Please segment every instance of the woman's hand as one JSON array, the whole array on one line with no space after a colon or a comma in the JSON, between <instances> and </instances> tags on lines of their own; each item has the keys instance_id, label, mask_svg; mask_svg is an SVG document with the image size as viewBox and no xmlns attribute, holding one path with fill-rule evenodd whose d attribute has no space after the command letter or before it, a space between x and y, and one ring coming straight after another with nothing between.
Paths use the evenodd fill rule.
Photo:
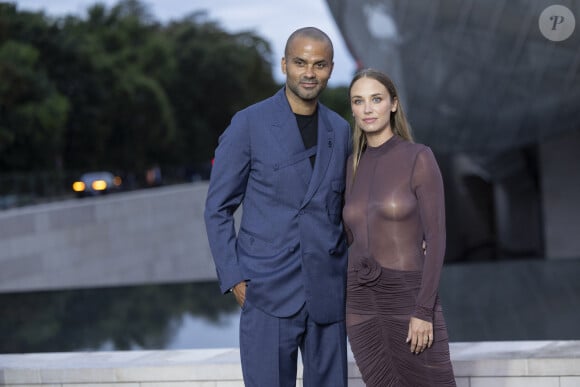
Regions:
<instances>
[{"instance_id":1,"label":"woman's hand","mask_svg":"<svg viewBox=\"0 0 580 387\"><path fill-rule=\"evenodd\" d=\"M433 343L433 327L432 323L419 319L415 317L411 317L409 324L408 336L405 342L410 343L410 349L412 353L418 354L422 352L427 348L431 347Z\"/></svg>"}]
</instances>

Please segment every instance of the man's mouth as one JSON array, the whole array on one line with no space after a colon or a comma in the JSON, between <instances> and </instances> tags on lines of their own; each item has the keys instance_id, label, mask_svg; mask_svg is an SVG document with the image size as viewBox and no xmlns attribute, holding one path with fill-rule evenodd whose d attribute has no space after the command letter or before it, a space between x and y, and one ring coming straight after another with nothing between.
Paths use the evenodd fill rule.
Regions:
<instances>
[{"instance_id":1,"label":"man's mouth","mask_svg":"<svg viewBox=\"0 0 580 387\"><path fill-rule=\"evenodd\" d=\"M319 84L316 82L301 82L301 85L306 88L312 88L317 86Z\"/></svg>"}]
</instances>

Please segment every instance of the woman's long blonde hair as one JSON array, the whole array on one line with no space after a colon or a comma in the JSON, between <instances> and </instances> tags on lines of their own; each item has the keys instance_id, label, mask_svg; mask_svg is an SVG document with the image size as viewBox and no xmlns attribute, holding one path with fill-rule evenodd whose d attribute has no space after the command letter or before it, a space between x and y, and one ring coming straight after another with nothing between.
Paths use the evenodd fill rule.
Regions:
<instances>
[{"instance_id":1,"label":"woman's long blonde hair","mask_svg":"<svg viewBox=\"0 0 580 387\"><path fill-rule=\"evenodd\" d=\"M349 89L349 102L351 99L351 93L354 83L361 78L370 78L376 80L385 86L391 98L398 102L397 110L391 114L390 119L391 128L394 134L399 136L408 141L413 142L413 138L410 125L407 120L396 88L392 80L386 74L374 69L364 69L357 72L350 84ZM366 147L366 137L364 133L357 124L355 119L353 133L353 180L363 152Z\"/></svg>"}]
</instances>

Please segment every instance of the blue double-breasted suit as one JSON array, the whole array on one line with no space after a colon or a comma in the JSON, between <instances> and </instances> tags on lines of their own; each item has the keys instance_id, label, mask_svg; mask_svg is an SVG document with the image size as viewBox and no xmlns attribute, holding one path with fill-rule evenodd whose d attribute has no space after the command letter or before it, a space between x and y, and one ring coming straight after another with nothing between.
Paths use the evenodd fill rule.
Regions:
<instances>
[{"instance_id":1,"label":"blue double-breasted suit","mask_svg":"<svg viewBox=\"0 0 580 387\"><path fill-rule=\"evenodd\" d=\"M306 310L310 319L319 324L330 324L344 320L347 249L341 218L346 162L350 149L350 127L344 119L320 103L317 108L318 120L317 146L306 150L294 116L283 89L273 96L238 112L220 138L215 156L205 210L206 227L222 293L226 292L239 282L247 280L246 303L274 317L283 318L291 317L301 310ZM241 204L242 210L239 232L235 229L233 214ZM315 156L314 167L310 161L310 156Z\"/></svg>"}]
</instances>

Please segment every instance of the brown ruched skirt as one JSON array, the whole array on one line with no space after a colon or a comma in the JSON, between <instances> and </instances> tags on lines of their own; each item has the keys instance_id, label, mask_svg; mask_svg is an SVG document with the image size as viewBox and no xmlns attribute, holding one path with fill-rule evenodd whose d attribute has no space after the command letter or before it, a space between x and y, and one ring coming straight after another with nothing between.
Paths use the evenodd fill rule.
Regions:
<instances>
[{"instance_id":1,"label":"brown ruched skirt","mask_svg":"<svg viewBox=\"0 0 580 387\"><path fill-rule=\"evenodd\" d=\"M456 386L449 351L449 343L446 325L439 299L436 301L433 320L434 340L432 347L419 354L413 354L410 350L410 345L406 342L410 318L415 306L415 300L421 284L421 271L400 271L382 268L379 276L371 281L359 277L355 271L349 271L347 287L347 330L349 342L357 365L367 387L421 387Z\"/></svg>"}]
</instances>

